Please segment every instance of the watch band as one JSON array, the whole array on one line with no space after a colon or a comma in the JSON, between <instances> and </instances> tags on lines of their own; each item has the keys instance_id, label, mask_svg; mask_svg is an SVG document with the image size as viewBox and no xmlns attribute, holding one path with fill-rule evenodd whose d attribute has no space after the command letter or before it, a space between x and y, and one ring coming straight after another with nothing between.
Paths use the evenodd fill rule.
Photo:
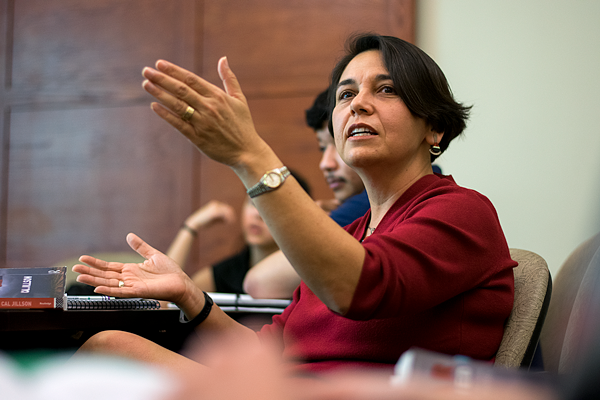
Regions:
<instances>
[{"instance_id":1,"label":"watch band","mask_svg":"<svg viewBox=\"0 0 600 400\"><path fill-rule=\"evenodd\" d=\"M251 199L264 193L272 191L276 189L282 185L288 176L290 176L290 172L287 167L283 166L283 167L267 171L263 176L257 183L247 190L247 193ZM277 174L279 177L279 182L275 186L271 186L266 183L267 178L271 174Z\"/></svg>"},{"instance_id":2,"label":"watch band","mask_svg":"<svg viewBox=\"0 0 600 400\"><path fill-rule=\"evenodd\" d=\"M209 315L211 311L212 307L214 303L211 297L207 293L203 291L205 299L205 303L202 309L198 315L191 320L188 321L182 309L180 312L180 323L188 324L189 327L194 328L205 320Z\"/></svg>"}]
</instances>

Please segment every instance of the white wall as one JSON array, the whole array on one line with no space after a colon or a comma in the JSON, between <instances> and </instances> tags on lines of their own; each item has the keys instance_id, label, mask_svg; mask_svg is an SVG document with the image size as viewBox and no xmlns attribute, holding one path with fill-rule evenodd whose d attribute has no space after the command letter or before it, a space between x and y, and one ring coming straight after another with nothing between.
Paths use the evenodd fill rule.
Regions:
<instances>
[{"instance_id":1,"label":"white wall","mask_svg":"<svg viewBox=\"0 0 600 400\"><path fill-rule=\"evenodd\" d=\"M417 0L417 44L436 60L445 73L458 100L475 106L464 138L455 140L438 162L445 173L452 174L458 184L476 189L490 198L496 207L510 247L533 250L545 258L554 276L574 247L600 230L598 217L600 212L600 0Z\"/></svg>"}]
</instances>

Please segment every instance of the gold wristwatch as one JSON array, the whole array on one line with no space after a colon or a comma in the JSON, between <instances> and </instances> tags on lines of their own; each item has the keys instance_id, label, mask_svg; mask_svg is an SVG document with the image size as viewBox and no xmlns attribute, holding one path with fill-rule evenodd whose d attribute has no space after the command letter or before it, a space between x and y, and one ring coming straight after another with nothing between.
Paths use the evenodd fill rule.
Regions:
<instances>
[{"instance_id":1,"label":"gold wristwatch","mask_svg":"<svg viewBox=\"0 0 600 400\"><path fill-rule=\"evenodd\" d=\"M272 191L276 189L281 186L286 179L290 175L290 171L286 166L268 171L267 171L257 183L247 190L247 193L251 199L264 193Z\"/></svg>"}]
</instances>

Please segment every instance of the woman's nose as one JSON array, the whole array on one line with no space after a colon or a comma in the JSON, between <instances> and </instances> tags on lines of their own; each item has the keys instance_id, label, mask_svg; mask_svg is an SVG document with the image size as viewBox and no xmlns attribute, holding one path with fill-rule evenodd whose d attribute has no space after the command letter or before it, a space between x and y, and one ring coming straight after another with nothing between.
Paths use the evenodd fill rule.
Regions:
<instances>
[{"instance_id":1,"label":"woman's nose","mask_svg":"<svg viewBox=\"0 0 600 400\"><path fill-rule=\"evenodd\" d=\"M356 95L352 100L350 107L353 114L362 113L370 113L372 109L372 106L369 94L365 93L365 91L361 90Z\"/></svg>"}]
</instances>

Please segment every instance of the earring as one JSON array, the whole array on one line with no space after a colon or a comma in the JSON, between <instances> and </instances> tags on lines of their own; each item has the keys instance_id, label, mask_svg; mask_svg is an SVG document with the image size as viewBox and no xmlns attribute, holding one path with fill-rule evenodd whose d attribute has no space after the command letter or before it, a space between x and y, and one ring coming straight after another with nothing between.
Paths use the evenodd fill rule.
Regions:
<instances>
[{"instance_id":1,"label":"earring","mask_svg":"<svg viewBox=\"0 0 600 400\"><path fill-rule=\"evenodd\" d=\"M434 144L430 147L429 151L432 155L437 156L438 156L442 153L441 149L437 140L437 134L434 134L433 136Z\"/></svg>"}]
</instances>

